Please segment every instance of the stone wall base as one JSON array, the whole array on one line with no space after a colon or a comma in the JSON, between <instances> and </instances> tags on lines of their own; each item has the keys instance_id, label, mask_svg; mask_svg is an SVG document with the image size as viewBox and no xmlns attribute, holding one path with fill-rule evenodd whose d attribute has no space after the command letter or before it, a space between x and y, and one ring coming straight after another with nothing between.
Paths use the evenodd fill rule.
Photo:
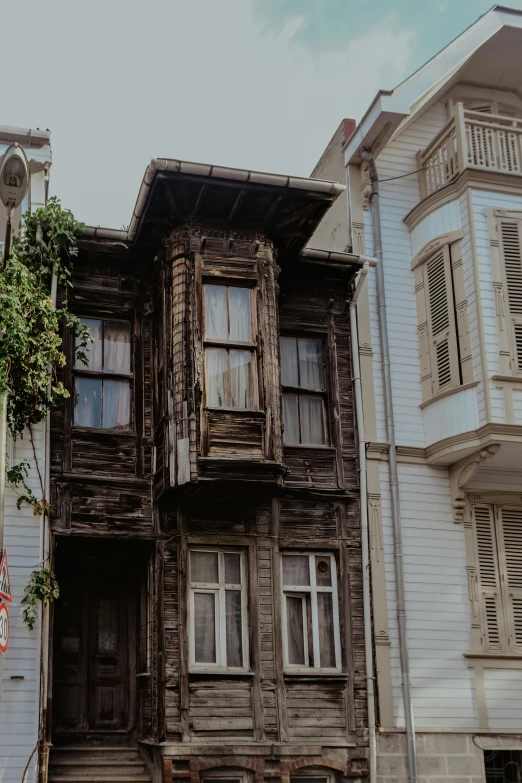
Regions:
<instances>
[{"instance_id":1,"label":"stone wall base","mask_svg":"<svg viewBox=\"0 0 522 783\"><path fill-rule=\"evenodd\" d=\"M482 750L474 743L472 734L438 733L426 733L418 732L416 736L418 783L485 783L484 759ZM382 733L377 736L377 767L378 783L404 783L407 779L407 764L405 734L400 733Z\"/></svg>"}]
</instances>

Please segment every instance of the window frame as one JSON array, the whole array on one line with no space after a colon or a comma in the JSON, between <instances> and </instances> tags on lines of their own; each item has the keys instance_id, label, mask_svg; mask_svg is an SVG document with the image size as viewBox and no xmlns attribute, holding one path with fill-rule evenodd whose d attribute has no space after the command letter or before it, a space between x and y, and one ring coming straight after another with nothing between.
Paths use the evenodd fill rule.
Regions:
<instances>
[{"instance_id":1,"label":"window frame","mask_svg":"<svg viewBox=\"0 0 522 783\"><path fill-rule=\"evenodd\" d=\"M329 391L327 382L328 372L325 335L323 334L289 331L279 333L279 348L281 357L281 339L286 338L296 339L297 365L299 373L299 352L298 343L299 339L317 340L321 345L324 387L316 389L304 387L297 387L283 384L282 377L282 365L281 369L281 406L285 394L294 394L297 398L297 410L299 435L301 439L300 397L307 397L319 398L322 402L322 407L324 442L320 444L312 444L300 442L296 443L286 442L284 430L282 435L283 447L294 448L318 449L331 448L331 440L329 422ZM283 422L283 414L280 421Z\"/></svg>"},{"instance_id":2,"label":"window frame","mask_svg":"<svg viewBox=\"0 0 522 783\"><path fill-rule=\"evenodd\" d=\"M291 773L289 779L290 783L294 783L296 780L304 778L324 778L327 783L335 783L335 776L332 770L318 767L306 767L296 769Z\"/></svg>"},{"instance_id":3,"label":"window frame","mask_svg":"<svg viewBox=\"0 0 522 783\"><path fill-rule=\"evenodd\" d=\"M256 300L255 295L255 281L245 280L216 280L212 278L204 278L202 282L202 308L203 360L205 392L204 396L206 409L213 411L259 411L258 371L257 364L258 350ZM227 394L231 400L230 381L231 372L230 367L230 350L236 350L249 351L251 356L250 371L251 407L246 408L229 405L218 407L209 404L208 395L207 370L207 349L220 348L225 350L227 354L227 372L226 376ZM206 289L208 285L220 286L226 289L227 315L228 324L230 328L230 310L228 290L232 288L241 288L249 291L250 305L250 317L251 341L228 340L217 338L207 338L206 305Z\"/></svg>"},{"instance_id":4,"label":"window frame","mask_svg":"<svg viewBox=\"0 0 522 783\"><path fill-rule=\"evenodd\" d=\"M228 547L189 546L187 554L187 580L188 588L187 603L189 638L189 671L203 673L247 673L251 670L249 664L248 625L248 592L246 554L245 550ZM214 634L216 649L216 663L200 663L195 660L195 622L194 597L196 593L215 595L215 623ZM241 630L243 666L235 667L226 665L226 616L225 595L227 590L239 590L241 594L241 617L242 623ZM218 557L218 582L193 582L191 572L191 552L217 553ZM240 555L241 585L226 584L225 579L225 571L224 558L225 554L236 554Z\"/></svg>"},{"instance_id":5,"label":"window frame","mask_svg":"<svg viewBox=\"0 0 522 783\"><path fill-rule=\"evenodd\" d=\"M332 552L318 551L286 550L280 553L280 575L283 666L284 672L288 674L304 674L313 675L317 673L322 673L335 675L342 673L342 658L340 624L338 574L336 555ZM288 622L286 606L286 598L288 594L302 597L303 615L305 638L308 642L304 649L306 665L289 663L288 648ZM332 667L315 666L315 661L320 661L320 648L318 618L317 595L320 592L332 594L333 616L334 646L336 666ZM310 585L284 585L283 558L286 556L307 556L309 563L309 577ZM315 572L315 557L329 558L330 562L332 584L328 586L317 586ZM308 621L306 607L308 594L310 597L310 607L312 642L314 661L314 666L309 666L309 656Z\"/></svg>"},{"instance_id":6,"label":"window frame","mask_svg":"<svg viewBox=\"0 0 522 783\"><path fill-rule=\"evenodd\" d=\"M116 317L104 317L96 315L83 315L78 316L81 321L100 321L102 325L102 334L101 338L102 350L102 370L91 370L84 365L76 366L76 339L73 339L72 374L72 427L76 430L81 430L125 434L135 434L134 387L134 365L133 320ZM124 430L116 427L92 427L75 423L76 377L99 379L101 383L100 412L100 422L103 423L103 386L104 380L127 381L129 385L129 425ZM108 373L103 370L105 353L104 340L105 323L125 324L129 327L130 341L130 373Z\"/></svg>"}]
</instances>

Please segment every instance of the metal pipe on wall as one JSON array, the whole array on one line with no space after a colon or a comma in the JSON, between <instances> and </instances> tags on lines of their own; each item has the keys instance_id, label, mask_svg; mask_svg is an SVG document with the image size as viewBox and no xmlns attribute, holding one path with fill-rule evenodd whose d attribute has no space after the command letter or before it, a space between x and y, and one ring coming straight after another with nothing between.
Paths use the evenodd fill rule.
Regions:
<instances>
[{"instance_id":1,"label":"metal pipe on wall","mask_svg":"<svg viewBox=\"0 0 522 783\"><path fill-rule=\"evenodd\" d=\"M411 687L408 648L407 643L407 622L402 538L397 460L389 343L386 310L386 304L380 210L378 173L374 156L369 150L363 149L360 156L367 162L371 184L371 205L374 246L373 253L377 260L376 270L378 318L381 344L387 436L389 445L389 476L394 547L395 576L399 646L406 735L409 783L417 783L417 766L414 721L411 694Z\"/></svg>"}]
</instances>

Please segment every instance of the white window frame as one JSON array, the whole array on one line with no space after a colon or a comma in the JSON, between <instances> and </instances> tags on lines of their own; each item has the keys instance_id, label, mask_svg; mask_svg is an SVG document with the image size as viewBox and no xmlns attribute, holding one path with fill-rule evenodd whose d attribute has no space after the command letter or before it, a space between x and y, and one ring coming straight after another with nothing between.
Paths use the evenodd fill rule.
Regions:
<instances>
[{"instance_id":1,"label":"white window frame","mask_svg":"<svg viewBox=\"0 0 522 783\"><path fill-rule=\"evenodd\" d=\"M249 671L247 586L246 560L244 551L231 548L190 547L188 551L188 586L189 648L189 667L191 671L216 673L245 672ZM215 633L216 663L200 663L195 660L195 622L194 596L196 593L214 595L215 609ZM226 665L226 600L225 595L227 590L241 591L241 605L243 665L239 667L231 667ZM218 582L192 582L191 573L191 553L196 551L210 553L218 555ZM224 560L225 554L236 554L240 556L241 584L225 583L225 569Z\"/></svg>"},{"instance_id":2,"label":"white window frame","mask_svg":"<svg viewBox=\"0 0 522 783\"><path fill-rule=\"evenodd\" d=\"M282 634L283 662L285 671L291 673L313 674L317 672L334 673L340 673L342 669L337 574L337 566L335 556L330 552L304 551L286 551L280 553L281 574L282 624L283 622ZM307 640L308 634L307 626L306 599L310 595L313 653L315 662L320 660L320 651L318 617L317 596L319 592L332 594L334 634L334 643L336 666L330 667L310 666ZM303 616L305 635L305 666L289 663L288 648L288 623L286 607L286 597L293 594L298 597L302 597ZM309 560L309 577L310 585L284 585L283 568L283 556L306 556ZM330 563L332 584L328 586L316 585L315 566L315 557L329 558Z\"/></svg>"},{"instance_id":3,"label":"white window frame","mask_svg":"<svg viewBox=\"0 0 522 783\"><path fill-rule=\"evenodd\" d=\"M204 773L201 778L203 783L207 783L207 781L220 781L224 779L237 781L237 783L250 783L252 776L250 772L245 770L239 770L236 768L231 769L225 768L220 768L216 770L210 770Z\"/></svg>"},{"instance_id":4,"label":"white window frame","mask_svg":"<svg viewBox=\"0 0 522 783\"><path fill-rule=\"evenodd\" d=\"M294 770L290 775L290 783L292 783L297 779L310 777L311 778L324 778L326 783L335 783L335 777L331 770L327 770L315 767L306 767L304 768Z\"/></svg>"}]
</instances>

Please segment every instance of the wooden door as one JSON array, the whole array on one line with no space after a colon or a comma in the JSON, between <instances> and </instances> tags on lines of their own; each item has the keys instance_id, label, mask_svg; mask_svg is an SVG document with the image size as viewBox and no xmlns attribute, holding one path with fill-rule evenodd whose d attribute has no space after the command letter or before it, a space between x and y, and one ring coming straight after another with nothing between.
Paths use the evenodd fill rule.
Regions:
<instances>
[{"instance_id":1,"label":"wooden door","mask_svg":"<svg viewBox=\"0 0 522 783\"><path fill-rule=\"evenodd\" d=\"M62 587L62 592L55 609L54 658L54 722L56 731L73 732L99 730L111 731L128 729L129 721L129 662L128 643L129 591L124 584L106 584L100 587L94 587L90 584L70 585L66 582Z\"/></svg>"}]
</instances>

